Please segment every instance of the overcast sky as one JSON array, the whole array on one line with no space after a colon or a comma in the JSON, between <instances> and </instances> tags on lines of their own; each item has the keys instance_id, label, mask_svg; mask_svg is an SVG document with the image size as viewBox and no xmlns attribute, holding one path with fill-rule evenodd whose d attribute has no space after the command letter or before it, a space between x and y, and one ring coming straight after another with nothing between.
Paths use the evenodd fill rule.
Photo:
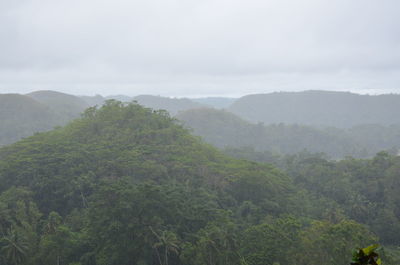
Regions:
<instances>
[{"instance_id":1,"label":"overcast sky","mask_svg":"<svg viewBox=\"0 0 400 265\"><path fill-rule=\"evenodd\" d=\"M168 96L236 96L253 93L265 93L273 91L298 91L312 89L350 91L370 94L400 92L400 0L173 0L0 0L0 93L24 93L41 89L50 89L76 94L124 94L128 95L149 94Z\"/></svg>"}]
</instances>

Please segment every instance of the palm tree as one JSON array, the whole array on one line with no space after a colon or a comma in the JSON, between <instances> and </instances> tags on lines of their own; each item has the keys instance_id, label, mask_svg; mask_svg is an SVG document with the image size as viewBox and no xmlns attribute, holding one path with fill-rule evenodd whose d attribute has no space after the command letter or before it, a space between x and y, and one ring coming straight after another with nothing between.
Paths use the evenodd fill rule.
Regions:
<instances>
[{"instance_id":1,"label":"palm tree","mask_svg":"<svg viewBox=\"0 0 400 265\"><path fill-rule=\"evenodd\" d=\"M163 247L164 249L164 265L168 265L168 257L170 253L175 253L177 256L179 253L179 241L175 233L174 233L170 231L162 231L161 234L157 234L151 227L149 227L151 231L156 237L158 241L152 246L156 250L160 265L162 265L160 254L158 250L158 248Z\"/></svg>"},{"instance_id":2,"label":"palm tree","mask_svg":"<svg viewBox=\"0 0 400 265\"><path fill-rule=\"evenodd\" d=\"M20 235L15 231L14 230L10 230L8 234L1 239L1 241L4 245L0 250L6 260L11 264L17 265L22 263L22 262L25 258L27 254L28 248L28 244L25 239L25 238Z\"/></svg>"},{"instance_id":3,"label":"palm tree","mask_svg":"<svg viewBox=\"0 0 400 265\"><path fill-rule=\"evenodd\" d=\"M174 253L177 255L179 254L179 241L175 233L174 233L170 231L163 231L161 235L161 239L163 243L164 247L164 253L165 261L165 265L168 265L168 257L169 253L173 252Z\"/></svg>"},{"instance_id":4,"label":"palm tree","mask_svg":"<svg viewBox=\"0 0 400 265\"><path fill-rule=\"evenodd\" d=\"M56 212L52 211L49 215L47 221L47 222L44 228L45 230L45 234L55 234L57 231L57 227L62 223L62 219L60 215Z\"/></svg>"}]
</instances>

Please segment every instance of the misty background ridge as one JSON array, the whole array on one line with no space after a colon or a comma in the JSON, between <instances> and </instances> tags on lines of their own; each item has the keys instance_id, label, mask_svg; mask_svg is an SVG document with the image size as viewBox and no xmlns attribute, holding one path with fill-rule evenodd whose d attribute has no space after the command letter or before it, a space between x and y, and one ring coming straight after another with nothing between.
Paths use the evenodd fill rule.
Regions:
<instances>
[{"instance_id":1,"label":"misty background ridge","mask_svg":"<svg viewBox=\"0 0 400 265\"><path fill-rule=\"evenodd\" d=\"M361 157L370 157L385 149L396 155L400 147L400 112L400 95L393 94L372 96L345 92L309 91L299 92L279 92L267 94L248 95L240 98L211 97L207 98L171 98L148 95L132 97L122 95L116 96L78 96L52 91L37 91L25 95L15 94L0 94L2 126L0 144L9 144L38 132L50 130L56 126L61 126L80 116L83 111L90 106L101 105L110 98L124 102L135 101L144 106L157 110L166 110L186 127L205 141L221 149L232 148L249 148L255 152L266 152L277 155L293 154L305 151L313 153L324 153L335 160L346 156Z\"/></svg>"}]
</instances>

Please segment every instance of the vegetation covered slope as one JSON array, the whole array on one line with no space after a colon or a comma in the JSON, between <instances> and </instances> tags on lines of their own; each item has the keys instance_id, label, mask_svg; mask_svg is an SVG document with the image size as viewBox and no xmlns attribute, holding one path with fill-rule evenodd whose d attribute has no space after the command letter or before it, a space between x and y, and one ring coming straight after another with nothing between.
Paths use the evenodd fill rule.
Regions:
<instances>
[{"instance_id":1,"label":"vegetation covered slope","mask_svg":"<svg viewBox=\"0 0 400 265\"><path fill-rule=\"evenodd\" d=\"M324 153L333 158L343 158L346 156L361 157L372 157L379 151L391 149L395 154L400 146L400 126L362 125L353 127L349 129L342 129L328 128L320 129L307 126L296 125L274 124L267 125L250 123L229 112L220 110L203 108L188 110L180 113L176 116L179 120L183 121L186 126L193 129L193 133L201 137L207 142L219 148L251 148L259 152L267 152L278 155L293 154L305 151L316 153Z\"/></svg>"},{"instance_id":2,"label":"vegetation covered slope","mask_svg":"<svg viewBox=\"0 0 400 265\"><path fill-rule=\"evenodd\" d=\"M164 112L147 109L135 104L125 104L109 100L102 108L89 108L81 118L64 127L34 136L0 149L0 261L7 264L132 265L137 264L182 265L251 264L332 264L346 264L351 258L351 248L378 241L377 237L365 226L345 217L330 220L322 217L336 208L329 207L329 201L316 201L303 189L297 189L285 174L271 166L233 159L225 156L212 147L202 143L177 124Z\"/></svg>"},{"instance_id":3,"label":"vegetation covered slope","mask_svg":"<svg viewBox=\"0 0 400 265\"><path fill-rule=\"evenodd\" d=\"M385 152L381 152L371 159L357 159L349 158L339 161L329 161L315 155L298 155L286 157L284 169L292 178L296 186L300 188L304 188L312 193L317 197L322 196L331 199L341 206L342 211L336 213L336 217L339 215L344 214L357 221L368 225L373 231L379 235L381 239L385 244L396 245L400 245L400 236L397 232L400 228L400 198L398 191L400 184L400 157L390 155Z\"/></svg>"},{"instance_id":4,"label":"vegetation covered slope","mask_svg":"<svg viewBox=\"0 0 400 265\"><path fill-rule=\"evenodd\" d=\"M400 116L396 114L400 112L400 95L381 95L377 96L361 95L344 92L312 91L307 91L303 92L285 92L266 94L251 95L245 96L235 101L229 108L230 111L249 121L260 122L267 124L275 123L300 124L316 126L329 126L341 128L355 126L361 124L372 124L391 125L400 123Z\"/></svg>"},{"instance_id":5,"label":"vegetation covered slope","mask_svg":"<svg viewBox=\"0 0 400 265\"><path fill-rule=\"evenodd\" d=\"M400 198L398 194L400 174L400 156L391 155L386 152L380 152L370 159L355 159L350 157L337 161L328 160L320 154L300 153L294 155L280 156L272 156L266 153L243 149L227 149L226 153L232 156L262 162L266 162L274 164L288 174L297 188L306 190L309 194L322 203L323 201L336 210L329 211L328 217L334 219L345 216L369 226L381 239L387 245L400 246L400 235L396 232L400 227Z\"/></svg>"},{"instance_id":6,"label":"vegetation covered slope","mask_svg":"<svg viewBox=\"0 0 400 265\"><path fill-rule=\"evenodd\" d=\"M0 94L0 146L12 143L17 141L24 137L30 136L35 133L49 130L57 126L63 125L75 118L79 117L80 113L84 111L89 105L78 97L53 91L38 91L26 95L14 94Z\"/></svg>"},{"instance_id":7,"label":"vegetation covered slope","mask_svg":"<svg viewBox=\"0 0 400 265\"><path fill-rule=\"evenodd\" d=\"M0 94L0 146L14 142L24 137L30 136L36 132L51 129L57 122L57 116L46 106L34 100L29 97L17 94Z\"/></svg>"},{"instance_id":8,"label":"vegetation covered slope","mask_svg":"<svg viewBox=\"0 0 400 265\"><path fill-rule=\"evenodd\" d=\"M90 106L82 99L76 96L54 91L50 91L46 90L47 91L35 91L26 95L30 97L48 107L53 112L58 116L62 124L64 124L75 118L79 117L80 113Z\"/></svg>"}]
</instances>

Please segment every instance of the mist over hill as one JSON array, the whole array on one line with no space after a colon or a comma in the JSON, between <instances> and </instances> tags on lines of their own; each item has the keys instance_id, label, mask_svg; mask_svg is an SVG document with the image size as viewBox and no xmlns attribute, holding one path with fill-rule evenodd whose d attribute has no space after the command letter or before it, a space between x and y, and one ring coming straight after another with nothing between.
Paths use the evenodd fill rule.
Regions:
<instances>
[{"instance_id":1,"label":"mist over hill","mask_svg":"<svg viewBox=\"0 0 400 265\"><path fill-rule=\"evenodd\" d=\"M79 98L75 96L53 91L38 91L26 95L14 94L0 94L0 145L4 145L12 143L24 137L30 136L35 133L49 130L56 126L64 125L73 119L78 117L89 105Z\"/></svg>"},{"instance_id":2,"label":"mist over hill","mask_svg":"<svg viewBox=\"0 0 400 265\"><path fill-rule=\"evenodd\" d=\"M8 144L37 132L49 130L55 126L62 125L78 117L89 106L102 106L106 100L114 97L126 101L134 100L146 107L168 111L172 115L183 121L208 143L221 148L231 147L235 148L250 147L257 151L279 154L292 154L306 150L310 152L325 153L332 158L342 158L349 155L356 157L370 157L382 150L388 150L392 153L397 153L400 146L400 125L396 124L400 118L396 114L398 95L364 96L349 93L310 91L298 93L277 93L262 95L249 95L236 100L229 98L180 99L146 95L134 97L122 96L75 96L53 91L38 91L25 95L7 96L7 104L2 104L3 129L0 133L0 144ZM219 108L233 104L223 111L207 108L205 104L214 105ZM263 119L264 123L254 123L256 116ZM376 121L376 124L362 124L368 121ZM236 115L232 113L238 109L244 109ZM380 123L379 117L388 113ZM269 114L261 115L266 109ZM333 123L338 127L328 126ZM195 100L205 103L194 102Z\"/></svg>"},{"instance_id":3,"label":"mist over hill","mask_svg":"<svg viewBox=\"0 0 400 265\"><path fill-rule=\"evenodd\" d=\"M282 264L310 265L317 259L319 265L329 265L326 258L338 264L347 264L355 245L366 245L377 242L391 246L400 243L400 236L396 232L400 226L399 216L398 177L400 159L383 152L369 160L348 159L339 162L329 161L315 155L293 155L282 167L287 173L269 165L231 158L192 135L165 112L152 110L133 103L107 101L103 106L87 109L82 116L65 126L29 137L11 145L0 148L0 199L1 221L0 232L6 240L0 243L2 247L22 246L25 252L18 252L24 264L51 264L60 259L66 264L115 264L129 265L138 264L204 265L211 258L221 264L242 265L241 258L251 265L265 264L269 260ZM228 120L233 127L238 122L246 128L248 124L229 113L217 111L221 118L215 120ZM385 248L384 264L397 265L390 248ZM171 245L165 256L160 256L167 243ZM0 258L12 260L1 251ZM308 255L309 248L317 255Z\"/></svg>"},{"instance_id":4,"label":"mist over hill","mask_svg":"<svg viewBox=\"0 0 400 265\"><path fill-rule=\"evenodd\" d=\"M27 96L32 98L37 101L46 106L54 113L59 117L61 123L64 124L69 121L73 119L78 117L84 110L90 106L88 103L76 96L58 92L54 91L36 91L31 93L27 94Z\"/></svg>"},{"instance_id":5,"label":"mist over hill","mask_svg":"<svg viewBox=\"0 0 400 265\"><path fill-rule=\"evenodd\" d=\"M328 128L315 128L308 126L294 124L290 125L280 123L267 125L250 123L229 112L220 110L203 108L201 109L194 109L179 113L176 117L180 120L189 128L193 129L193 133L201 137L207 142L220 148L225 148L229 147L240 148L249 147L260 152L269 152L280 155L295 154L303 151L307 151L313 153L325 153L330 157L335 159L342 158L346 156L361 157L372 157L378 152L384 150L391 150L392 153L397 153L400 147L400 125L395 126L369 125L356 126L348 129Z\"/></svg>"},{"instance_id":6,"label":"mist over hill","mask_svg":"<svg viewBox=\"0 0 400 265\"><path fill-rule=\"evenodd\" d=\"M0 205L2 222L0 234L17 233L25 235L31 230L30 237L21 239L28 254L24 255L24 259L39 264L50 264L52 260L62 259L69 264L83 262L88 259L105 260L106 264L157 264L157 257L154 246L158 241L158 235L166 234L175 238L186 252L185 257L170 252L171 264L183 264L199 255L201 240L199 236L205 231L220 227L230 233L237 233L230 211L246 201L252 201L261 210L275 213L292 211L288 207L291 196L296 196L288 177L271 166L253 163L228 157L192 136L164 112L156 111L133 104L124 104L114 101L108 101L100 108L92 108L86 111L81 118L74 121L65 127L36 135L0 149ZM217 259L230 260L229 264L236 264L235 256L227 253ZM61 252L51 251L57 245ZM108 255L110 248L114 249L112 255Z\"/></svg>"},{"instance_id":7,"label":"mist over hill","mask_svg":"<svg viewBox=\"0 0 400 265\"><path fill-rule=\"evenodd\" d=\"M47 106L40 103L27 96L16 94L0 94L0 146L14 142L20 139L31 135L37 132L51 129L53 126L58 124L57 116Z\"/></svg>"},{"instance_id":8,"label":"mist over hill","mask_svg":"<svg viewBox=\"0 0 400 265\"><path fill-rule=\"evenodd\" d=\"M228 110L245 119L254 122L262 122L266 124L276 123L299 124L313 126L328 126L342 128L346 128L362 124L378 124L385 125L400 124L400 95L393 94L372 96L355 94L346 92L308 91L303 92L280 92L268 94L248 95L236 100L228 109Z\"/></svg>"},{"instance_id":9,"label":"mist over hill","mask_svg":"<svg viewBox=\"0 0 400 265\"><path fill-rule=\"evenodd\" d=\"M99 105L103 104L107 100L112 99L117 100L123 102L130 102L135 101L143 106L157 110L164 110L168 111L172 115L176 115L178 112L190 109L202 107L206 106L195 101L187 98L172 98L159 96L149 95L141 95L133 97L122 95L114 95L103 97L98 95L96 96L81 96L86 102L92 105Z\"/></svg>"}]
</instances>

